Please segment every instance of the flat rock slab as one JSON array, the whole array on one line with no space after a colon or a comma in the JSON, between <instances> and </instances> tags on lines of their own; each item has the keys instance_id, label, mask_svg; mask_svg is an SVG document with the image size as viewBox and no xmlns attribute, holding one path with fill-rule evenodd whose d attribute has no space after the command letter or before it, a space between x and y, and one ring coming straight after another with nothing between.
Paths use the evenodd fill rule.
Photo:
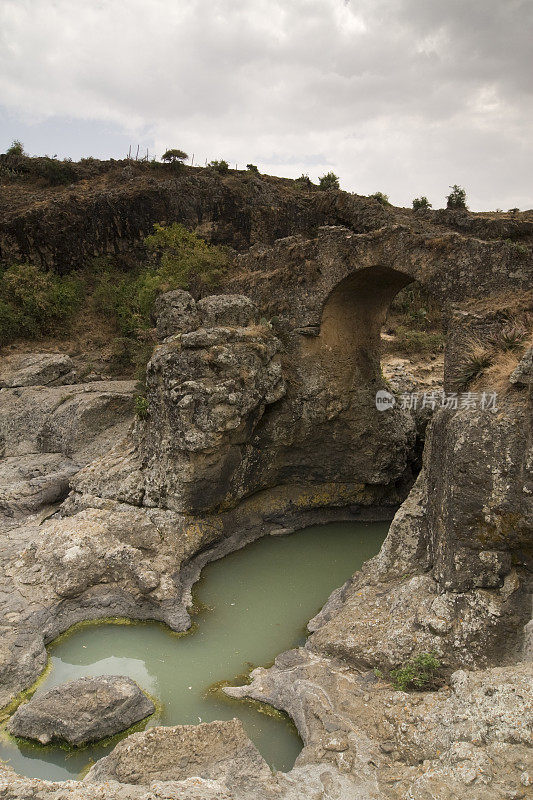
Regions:
<instances>
[{"instance_id":1,"label":"flat rock slab","mask_svg":"<svg viewBox=\"0 0 533 800\"><path fill-rule=\"evenodd\" d=\"M270 779L271 772L269 767L248 737L239 719L169 727L153 727L143 732L132 734L120 742L109 755L99 760L88 772L85 781L95 783L111 780L127 784L150 784L154 781L179 781L194 777L210 780L217 780L235 788Z\"/></svg>"},{"instance_id":2,"label":"flat rock slab","mask_svg":"<svg viewBox=\"0 0 533 800\"><path fill-rule=\"evenodd\" d=\"M35 385L47 385L72 371L74 364L68 355L59 353L30 353L6 359L7 363L0 372L0 387L23 387Z\"/></svg>"},{"instance_id":3,"label":"flat rock slab","mask_svg":"<svg viewBox=\"0 0 533 800\"><path fill-rule=\"evenodd\" d=\"M8 723L8 730L12 735L35 740L46 745L53 740L60 740L76 746L103 739L125 730L154 712L155 706L132 679L119 676L100 676L80 679L60 685L20 706Z\"/></svg>"}]
</instances>

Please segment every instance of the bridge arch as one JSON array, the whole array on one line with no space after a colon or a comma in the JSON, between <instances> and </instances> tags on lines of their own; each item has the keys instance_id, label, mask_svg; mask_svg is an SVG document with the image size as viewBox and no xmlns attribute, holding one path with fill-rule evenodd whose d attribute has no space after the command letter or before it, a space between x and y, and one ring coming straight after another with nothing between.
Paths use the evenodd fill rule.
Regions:
<instances>
[{"instance_id":1,"label":"bridge arch","mask_svg":"<svg viewBox=\"0 0 533 800\"><path fill-rule=\"evenodd\" d=\"M326 383L330 382L339 391L346 392L357 386L374 385L380 381L380 341L381 329L392 301L401 289L414 281L412 275L387 266L377 265L360 269L344 277L332 288L323 301L318 336L307 339L303 347L305 359L314 361Z\"/></svg>"}]
</instances>

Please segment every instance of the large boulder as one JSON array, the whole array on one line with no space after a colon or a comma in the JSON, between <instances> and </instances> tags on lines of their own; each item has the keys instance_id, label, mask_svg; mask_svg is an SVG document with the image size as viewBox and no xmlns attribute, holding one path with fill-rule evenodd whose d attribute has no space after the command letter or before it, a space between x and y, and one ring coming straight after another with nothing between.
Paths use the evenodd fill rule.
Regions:
<instances>
[{"instance_id":1,"label":"large boulder","mask_svg":"<svg viewBox=\"0 0 533 800\"><path fill-rule=\"evenodd\" d=\"M309 626L314 632L309 645L323 653L339 656L357 666L391 669L421 651L434 651L447 667L482 666L521 654L524 646L524 627L530 619L531 545L533 526L533 463L531 410L526 401L502 400L498 410L467 408L456 411L441 409L433 416L424 453L424 467L409 497L397 514L380 554L335 595Z\"/></svg>"},{"instance_id":2,"label":"large boulder","mask_svg":"<svg viewBox=\"0 0 533 800\"><path fill-rule=\"evenodd\" d=\"M155 706L132 679L118 676L100 676L80 679L58 686L20 706L8 723L8 731L13 735L34 740L46 745L53 740L60 740L76 746L103 739L125 730L155 712Z\"/></svg>"}]
</instances>

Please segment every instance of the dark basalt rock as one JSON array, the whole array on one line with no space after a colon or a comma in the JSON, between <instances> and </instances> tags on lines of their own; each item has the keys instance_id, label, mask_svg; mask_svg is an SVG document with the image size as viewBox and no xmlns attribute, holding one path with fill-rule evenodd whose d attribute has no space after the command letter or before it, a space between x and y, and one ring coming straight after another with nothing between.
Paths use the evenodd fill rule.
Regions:
<instances>
[{"instance_id":1,"label":"dark basalt rock","mask_svg":"<svg viewBox=\"0 0 533 800\"><path fill-rule=\"evenodd\" d=\"M119 676L102 676L84 678L60 685L20 706L8 723L8 731L13 735L34 740L46 745L53 740L61 740L76 746L103 739L125 730L155 712L155 706L132 679Z\"/></svg>"}]
</instances>

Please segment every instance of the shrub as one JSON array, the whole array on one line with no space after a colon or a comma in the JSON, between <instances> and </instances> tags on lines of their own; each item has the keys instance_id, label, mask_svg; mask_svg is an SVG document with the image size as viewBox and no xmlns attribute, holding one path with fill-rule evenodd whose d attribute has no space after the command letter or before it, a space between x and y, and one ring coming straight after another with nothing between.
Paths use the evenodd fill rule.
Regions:
<instances>
[{"instance_id":1,"label":"shrub","mask_svg":"<svg viewBox=\"0 0 533 800\"><path fill-rule=\"evenodd\" d=\"M14 140L11 145L6 151L6 155L13 156L25 156L23 145L20 140Z\"/></svg>"},{"instance_id":2,"label":"shrub","mask_svg":"<svg viewBox=\"0 0 533 800\"><path fill-rule=\"evenodd\" d=\"M229 165L227 161L223 160L213 160L208 163L208 167L221 174L226 174L229 170Z\"/></svg>"},{"instance_id":3,"label":"shrub","mask_svg":"<svg viewBox=\"0 0 533 800\"><path fill-rule=\"evenodd\" d=\"M319 188L323 190L340 189L339 181L339 177L331 171L319 178Z\"/></svg>"},{"instance_id":4,"label":"shrub","mask_svg":"<svg viewBox=\"0 0 533 800\"><path fill-rule=\"evenodd\" d=\"M297 178L294 182L300 187L304 188L308 188L311 187L312 183L310 179L308 174L302 174L301 176Z\"/></svg>"},{"instance_id":5,"label":"shrub","mask_svg":"<svg viewBox=\"0 0 533 800\"><path fill-rule=\"evenodd\" d=\"M179 288L198 290L202 288L214 288L219 282L226 268L228 259L226 252L220 248L210 245L177 222L169 226L154 225L154 233L145 239L145 245L149 253L158 266L155 275L161 291Z\"/></svg>"},{"instance_id":6,"label":"shrub","mask_svg":"<svg viewBox=\"0 0 533 800\"><path fill-rule=\"evenodd\" d=\"M154 224L154 233L144 239L148 255L148 262L125 274L102 263L96 263L93 268L97 273L93 297L94 308L97 312L112 320L123 337L136 337L151 326L151 314L155 299L159 293L179 288L199 291L204 288L214 288L222 276L227 265L227 254L221 249L210 245L177 223L169 226Z\"/></svg>"},{"instance_id":7,"label":"shrub","mask_svg":"<svg viewBox=\"0 0 533 800\"><path fill-rule=\"evenodd\" d=\"M183 150L177 149L169 149L161 156L162 160L173 164L177 163L181 163L189 157Z\"/></svg>"},{"instance_id":8,"label":"shrub","mask_svg":"<svg viewBox=\"0 0 533 800\"><path fill-rule=\"evenodd\" d=\"M440 662L434 653L431 652L427 653L421 653L413 659L396 669L391 671L391 678L395 689L401 691L427 691L435 688L440 684L439 676Z\"/></svg>"},{"instance_id":9,"label":"shrub","mask_svg":"<svg viewBox=\"0 0 533 800\"><path fill-rule=\"evenodd\" d=\"M389 203L389 196L379 191L369 196L372 198L376 200L383 205L388 205Z\"/></svg>"},{"instance_id":10,"label":"shrub","mask_svg":"<svg viewBox=\"0 0 533 800\"><path fill-rule=\"evenodd\" d=\"M522 257L526 257L529 255L530 251L528 247L525 243L518 242L508 238L503 240L514 252L517 256Z\"/></svg>"},{"instance_id":11,"label":"shrub","mask_svg":"<svg viewBox=\"0 0 533 800\"><path fill-rule=\"evenodd\" d=\"M447 201L447 209L467 209L466 200L466 190L456 184L450 187L452 190L446 199Z\"/></svg>"},{"instance_id":12,"label":"shrub","mask_svg":"<svg viewBox=\"0 0 533 800\"><path fill-rule=\"evenodd\" d=\"M421 197L413 199L412 203L412 207L414 211L422 210L426 210L431 209L432 205L428 200L426 196L421 196Z\"/></svg>"},{"instance_id":13,"label":"shrub","mask_svg":"<svg viewBox=\"0 0 533 800\"><path fill-rule=\"evenodd\" d=\"M140 395L136 395L134 401L134 406L136 415L142 420L146 419L148 415L149 411L149 402L146 396Z\"/></svg>"},{"instance_id":14,"label":"shrub","mask_svg":"<svg viewBox=\"0 0 533 800\"><path fill-rule=\"evenodd\" d=\"M253 173L255 174L259 174L259 171L257 165L251 163L246 165L248 171Z\"/></svg>"},{"instance_id":15,"label":"shrub","mask_svg":"<svg viewBox=\"0 0 533 800\"><path fill-rule=\"evenodd\" d=\"M509 209L509 213L511 213L515 214L519 212L521 210L517 207L512 207L514 208Z\"/></svg>"},{"instance_id":16,"label":"shrub","mask_svg":"<svg viewBox=\"0 0 533 800\"><path fill-rule=\"evenodd\" d=\"M33 338L57 332L61 326L68 322L81 304L83 297L83 285L77 276L59 276L42 271L30 264L21 264L12 266L0 272L0 346L20 337Z\"/></svg>"},{"instance_id":17,"label":"shrub","mask_svg":"<svg viewBox=\"0 0 533 800\"><path fill-rule=\"evenodd\" d=\"M77 176L74 168L70 160L61 161L46 156L34 160L32 172L46 179L51 186L71 183L77 180Z\"/></svg>"}]
</instances>

